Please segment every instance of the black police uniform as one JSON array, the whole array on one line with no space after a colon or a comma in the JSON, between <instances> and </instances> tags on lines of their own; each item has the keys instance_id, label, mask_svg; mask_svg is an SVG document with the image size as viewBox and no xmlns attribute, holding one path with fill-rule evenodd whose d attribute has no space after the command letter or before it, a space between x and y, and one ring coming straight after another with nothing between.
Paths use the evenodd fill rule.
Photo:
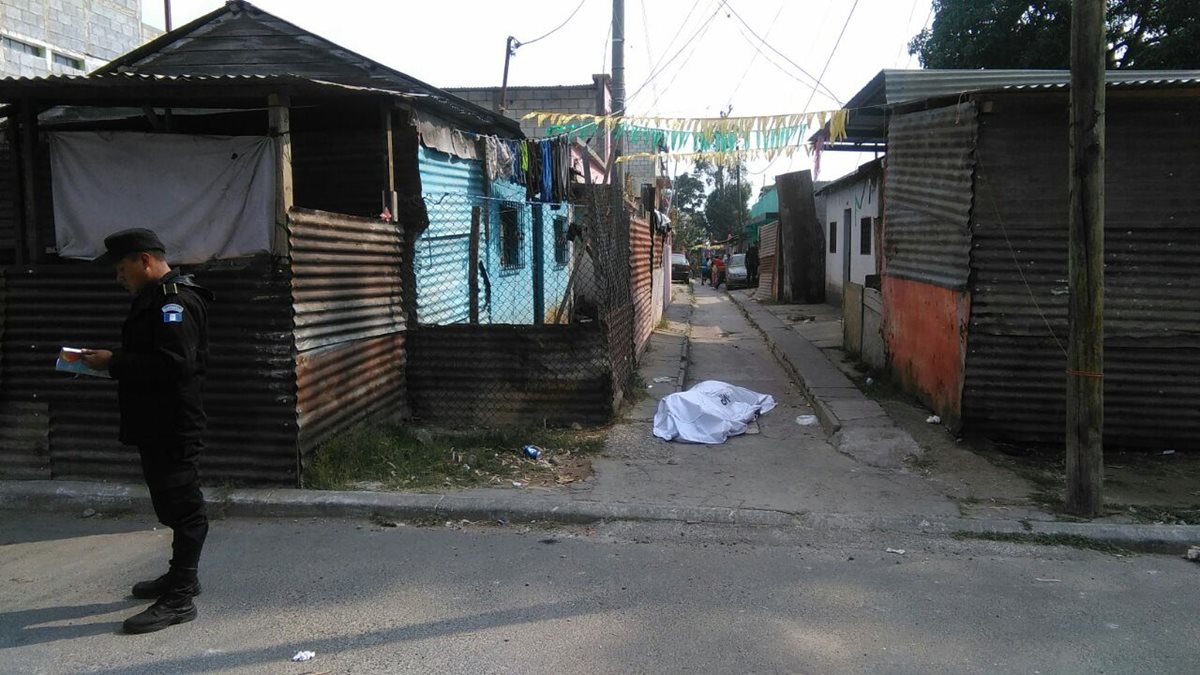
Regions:
<instances>
[{"instance_id":1,"label":"black police uniform","mask_svg":"<svg viewBox=\"0 0 1200 675\"><path fill-rule=\"evenodd\" d=\"M198 481L198 461L207 420L200 397L207 369L208 353L207 305L213 298L211 292L195 284L191 277L173 270L156 282L145 285L136 295L122 329L122 349L115 351L108 370L118 383L121 442L138 447L144 475L158 520L173 530L171 569L181 579L190 577L189 585L195 585L195 573L209 525Z\"/></svg>"}]
</instances>

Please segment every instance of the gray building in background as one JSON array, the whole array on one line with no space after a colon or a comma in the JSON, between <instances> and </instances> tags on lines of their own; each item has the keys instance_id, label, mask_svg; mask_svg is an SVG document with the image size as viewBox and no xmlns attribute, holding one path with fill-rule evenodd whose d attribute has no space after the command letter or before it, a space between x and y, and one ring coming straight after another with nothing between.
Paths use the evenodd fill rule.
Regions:
<instances>
[{"instance_id":1,"label":"gray building in background","mask_svg":"<svg viewBox=\"0 0 1200 675\"><path fill-rule=\"evenodd\" d=\"M51 74L82 75L162 34L161 30L143 23L142 0L0 0L0 77L33 77Z\"/></svg>"},{"instance_id":2,"label":"gray building in background","mask_svg":"<svg viewBox=\"0 0 1200 675\"><path fill-rule=\"evenodd\" d=\"M510 86L505 93L506 105L503 114L512 119L520 121L523 133L530 138L544 138L561 130L552 128L546 123L539 125L536 119L521 119L529 112L552 112L581 114L607 115L612 112L611 87L611 74L593 74L591 84L538 86ZM636 197L643 185L657 186L657 159L640 158L625 163L625 173ZM487 109L500 111L500 87L447 87L445 90ZM578 136L588 144L598 175L603 172L603 166L611 150L612 140L603 130L584 130ZM626 143L625 153L648 152L656 150L649 141L641 140L635 143Z\"/></svg>"}]
</instances>

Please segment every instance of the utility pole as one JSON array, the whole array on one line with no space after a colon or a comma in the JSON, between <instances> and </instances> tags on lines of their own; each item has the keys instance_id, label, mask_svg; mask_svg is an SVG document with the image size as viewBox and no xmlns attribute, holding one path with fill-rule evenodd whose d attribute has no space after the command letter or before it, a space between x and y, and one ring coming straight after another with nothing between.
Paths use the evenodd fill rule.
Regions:
<instances>
[{"instance_id":1,"label":"utility pole","mask_svg":"<svg viewBox=\"0 0 1200 675\"><path fill-rule=\"evenodd\" d=\"M612 114L620 119L624 117L626 102L624 55L624 0L612 0ZM624 173L622 165L615 162L623 154L624 146L623 137L615 125L610 131L613 135L613 189L618 210L624 207Z\"/></svg>"},{"instance_id":2,"label":"utility pole","mask_svg":"<svg viewBox=\"0 0 1200 675\"><path fill-rule=\"evenodd\" d=\"M164 21L165 31L169 33L172 29L172 23L171 0L164 0Z\"/></svg>"},{"instance_id":3,"label":"utility pole","mask_svg":"<svg viewBox=\"0 0 1200 675\"><path fill-rule=\"evenodd\" d=\"M1066 397L1066 506L1070 512L1084 516L1100 515L1103 507L1103 351L1105 107L1105 57L1106 47L1105 0L1074 0L1072 9L1070 114L1069 253L1069 345Z\"/></svg>"}]
</instances>

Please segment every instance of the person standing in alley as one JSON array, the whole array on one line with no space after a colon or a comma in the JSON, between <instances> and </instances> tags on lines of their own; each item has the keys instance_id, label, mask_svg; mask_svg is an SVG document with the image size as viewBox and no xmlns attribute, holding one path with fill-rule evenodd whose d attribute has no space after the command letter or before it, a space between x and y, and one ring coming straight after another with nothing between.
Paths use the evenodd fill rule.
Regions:
<instances>
[{"instance_id":1,"label":"person standing in alley","mask_svg":"<svg viewBox=\"0 0 1200 675\"><path fill-rule=\"evenodd\" d=\"M711 261L709 256L706 253L703 257L701 269L701 285L704 285L710 281L711 277Z\"/></svg>"},{"instance_id":2,"label":"person standing in alley","mask_svg":"<svg viewBox=\"0 0 1200 675\"><path fill-rule=\"evenodd\" d=\"M717 290L723 281L725 281L725 261L722 254L713 255L711 272L712 282L712 287Z\"/></svg>"},{"instance_id":3,"label":"person standing in alley","mask_svg":"<svg viewBox=\"0 0 1200 675\"><path fill-rule=\"evenodd\" d=\"M759 259L758 249L757 245L751 245L746 252L745 257L745 265L747 272L747 278L749 286L753 288L757 286Z\"/></svg>"},{"instance_id":4,"label":"person standing in alley","mask_svg":"<svg viewBox=\"0 0 1200 675\"><path fill-rule=\"evenodd\" d=\"M214 295L168 265L163 242L152 230L138 228L116 232L105 239L106 252L96 260L114 266L117 281L134 297L123 326L120 350L83 349L82 362L89 367L107 371L118 384L121 443L136 446L157 519L173 531L172 556L167 573L153 580L136 583L131 590L134 597L156 600L150 607L124 621L126 633L147 633L192 620L198 615L192 598L200 593L198 566L209 525L198 479L198 462L207 421L201 399L208 361L208 306Z\"/></svg>"}]
</instances>

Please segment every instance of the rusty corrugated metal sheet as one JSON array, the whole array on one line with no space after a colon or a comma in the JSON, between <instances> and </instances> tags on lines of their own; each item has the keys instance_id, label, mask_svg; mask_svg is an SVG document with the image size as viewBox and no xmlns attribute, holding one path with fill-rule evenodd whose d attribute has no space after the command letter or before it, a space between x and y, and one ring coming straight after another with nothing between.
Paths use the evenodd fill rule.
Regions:
<instances>
[{"instance_id":1,"label":"rusty corrugated metal sheet","mask_svg":"<svg viewBox=\"0 0 1200 675\"><path fill-rule=\"evenodd\" d=\"M1105 442L1111 446L1200 449L1200 225L1200 99L1122 98L1110 93L1107 114L1105 333ZM984 116L980 139L972 264L974 279L964 404L966 422L991 436L1012 441L1058 443L1063 439L1067 325L1067 122L1061 112L1067 98L1033 107L1015 95L995 98L995 113Z\"/></svg>"},{"instance_id":2,"label":"rusty corrugated metal sheet","mask_svg":"<svg viewBox=\"0 0 1200 675\"><path fill-rule=\"evenodd\" d=\"M403 238L399 225L374 219L360 218L303 209L294 209L289 213L297 351L302 352L321 347L401 332L405 329L401 274Z\"/></svg>"},{"instance_id":3,"label":"rusty corrugated metal sheet","mask_svg":"<svg viewBox=\"0 0 1200 675\"><path fill-rule=\"evenodd\" d=\"M973 101L956 106L896 116L889 123L885 214L885 274L953 289L965 289L969 275L970 221L975 146L977 134L977 111Z\"/></svg>"},{"instance_id":4,"label":"rusty corrugated metal sheet","mask_svg":"<svg viewBox=\"0 0 1200 675\"><path fill-rule=\"evenodd\" d=\"M504 325L470 325L422 326L408 332L408 387L416 416L458 425L555 424L595 424L607 422L613 414L612 375L608 360L608 347L603 327L599 323L532 326Z\"/></svg>"},{"instance_id":5,"label":"rusty corrugated metal sheet","mask_svg":"<svg viewBox=\"0 0 1200 675\"><path fill-rule=\"evenodd\" d=\"M406 381L406 346L404 333L397 333L379 337L360 340L299 354L297 358L297 397L300 432L299 441L301 453L306 454L339 432L375 416L398 418L407 416Z\"/></svg>"},{"instance_id":6,"label":"rusty corrugated metal sheet","mask_svg":"<svg viewBox=\"0 0 1200 675\"><path fill-rule=\"evenodd\" d=\"M108 269L88 264L62 264L6 269L8 283L6 329L3 339L4 367L0 397L9 412L28 422L28 405L47 406L50 467L54 478L139 481L140 468L135 451L117 443L116 387L111 381L65 375L54 370L55 355L63 344L116 345L129 300L115 284ZM205 390L205 406L210 420L201 467L204 481L286 485L297 483L295 378L292 360L290 282L288 272L261 258L186 270L195 271L199 282L213 290L217 298L210 311L210 370ZM28 454L28 436L21 443L0 435L0 454Z\"/></svg>"},{"instance_id":7,"label":"rusty corrugated metal sheet","mask_svg":"<svg viewBox=\"0 0 1200 675\"><path fill-rule=\"evenodd\" d=\"M635 353L640 355L648 341L654 326L652 301L653 289L651 258L654 241L649 221L630 216L629 220L630 236L630 266L629 270L633 296Z\"/></svg>"},{"instance_id":8,"label":"rusty corrugated metal sheet","mask_svg":"<svg viewBox=\"0 0 1200 675\"><path fill-rule=\"evenodd\" d=\"M755 297L760 300L775 300L777 296L777 281L779 238L779 222L775 221L762 226L760 230L760 253L759 282Z\"/></svg>"},{"instance_id":9,"label":"rusty corrugated metal sheet","mask_svg":"<svg viewBox=\"0 0 1200 675\"><path fill-rule=\"evenodd\" d=\"M345 428L377 414L400 416L406 414L404 331L407 326L402 292L403 234L397 223L294 208L290 213L290 222L295 320L297 405L300 449L304 454Z\"/></svg>"}]
</instances>

